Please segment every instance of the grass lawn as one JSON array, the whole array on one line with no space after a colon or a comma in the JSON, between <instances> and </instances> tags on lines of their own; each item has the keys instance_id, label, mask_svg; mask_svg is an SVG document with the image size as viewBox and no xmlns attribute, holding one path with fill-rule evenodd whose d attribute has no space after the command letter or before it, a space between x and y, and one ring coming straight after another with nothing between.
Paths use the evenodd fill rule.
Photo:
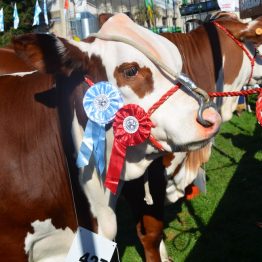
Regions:
<instances>
[{"instance_id":1,"label":"grass lawn","mask_svg":"<svg viewBox=\"0 0 262 262\"><path fill-rule=\"evenodd\" d=\"M257 124L254 114L244 112L240 117L234 116L230 122L224 124L216 138L210 161L205 166L207 178L207 195L202 194L198 197L190 201L182 200L172 205L166 207L165 220L165 225L166 242L170 256L175 262L194 261L209 262L220 261L255 262L262 261L262 228L256 224L262 222L262 128ZM120 201L117 212L119 217L118 221L119 227L117 239L120 261L125 262L131 262L142 261L141 256L143 252L136 235L135 226L129 208L124 201Z\"/></svg>"}]
</instances>

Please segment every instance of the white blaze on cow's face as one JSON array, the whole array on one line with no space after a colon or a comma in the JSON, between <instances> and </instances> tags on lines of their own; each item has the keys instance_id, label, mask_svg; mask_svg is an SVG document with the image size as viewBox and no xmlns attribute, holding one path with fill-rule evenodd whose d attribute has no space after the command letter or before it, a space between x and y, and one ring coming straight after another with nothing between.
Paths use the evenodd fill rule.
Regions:
<instances>
[{"instance_id":1,"label":"white blaze on cow's face","mask_svg":"<svg viewBox=\"0 0 262 262\"><path fill-rule=\"evenodd\" d=\"M174 80L159 68L142 53L132 46L122 42L110 41L95 39L94 42L87 44L86 48L89 56L95 55L101 57L109 81L118 86L124 98L125 104L135 103L141 106L146 111L164 95L170 88L174 86ZM212 108L205 110L204 117L213 124L211 127L204 127L198 123L196 119L199 106L195 98L181 90L179 90L162 105L152 114L151 119L157 126L152 129L152 133L155 137L164 147L168 151L176 150L178 146L185 145L205 140L211 137L217 132L220 122L220 117L216 111ZM158 60L165 64L177 72L180 72L182 67L182 60L177 48L166 39L136 24L123 14L119 14L109 19L103 26L99 33L102 35L114 35L123 36L146 48L148 52L155 56Z\"/></svg>"}]
</instances>

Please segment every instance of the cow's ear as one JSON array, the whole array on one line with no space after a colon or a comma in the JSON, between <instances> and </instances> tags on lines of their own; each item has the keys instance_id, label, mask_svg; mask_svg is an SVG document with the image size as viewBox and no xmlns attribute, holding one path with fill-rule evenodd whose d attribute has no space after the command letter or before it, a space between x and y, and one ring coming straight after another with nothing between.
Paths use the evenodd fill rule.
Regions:
<instances>
[{"instance_id":1,"label":"cow's ear","mask_svg":"<svg viewBox=\"0 0 262 262\"><path fill-rule=\"evenodd\" d=\"M99 23L99 27L100 29L103 25L109 18L113 16L113 14L107 13L103 13L99 15L98 18Z\"/></svg>"},{"instance_id":2,"label":"cow's ear","mask_svg":"<svg viewBox=\"0 0 262 262\"><path fill-rule=\"evenodd\" d=\"M26 34L17 37L13 39L14 48L18 56L22 58L29 65L34 67L42 72L54 74L58 73L62 73L66 75L70 75L73 71L77 70L86 71L86 67L88 62L88 56L84 53L78 48L74 45L70 44L67 40L60 38L50 34Z\"/></svg>"}]
</instances>

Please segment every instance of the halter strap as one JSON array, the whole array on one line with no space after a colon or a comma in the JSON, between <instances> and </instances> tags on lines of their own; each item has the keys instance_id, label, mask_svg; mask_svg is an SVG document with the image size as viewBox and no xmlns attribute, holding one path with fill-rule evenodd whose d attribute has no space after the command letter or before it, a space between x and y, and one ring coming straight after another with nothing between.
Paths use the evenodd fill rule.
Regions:
<instances>
[{"instance_id":1,"label":"halter strap","mask_svg":"<svg viewBox=\"0 0 262 262\"><path fill-rule=\"evenodd\" d=\"M181 83L178 83L178 84L174 86L170 89L155 103L149 108L148 113L147 111L149 118L153 113L156 109L157 109L172 95L181 87ZM161 151L164 151L164 149L162 145L154 138L152 134L150 134L149 139L152 144L158 149Z\"/></svg>"},{"instance_id":2,"label":"halter strap","mask_svg":"<svg viewBox=\"0 0 262 262\"><path fill-rule=\"evenodd\" d=\"M223 26L217 22L215 21L212 22L212 23L221 30L235 42L243 51L246 54L250 61L251 65L251 73L249 78L247 84L249 84L253 75L254 67L255 63L256 51L255 54L253 57L251 55L245 47L244 44L234 37L234 35Z\"/></svg>"}]
</instances>

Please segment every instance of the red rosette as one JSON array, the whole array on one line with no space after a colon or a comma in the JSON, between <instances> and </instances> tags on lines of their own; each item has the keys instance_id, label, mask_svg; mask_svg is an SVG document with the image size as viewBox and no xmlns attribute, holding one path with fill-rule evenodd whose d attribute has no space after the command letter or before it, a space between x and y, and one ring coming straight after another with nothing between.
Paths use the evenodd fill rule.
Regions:
<instances>
[{"instance_id":1,"label":"red rosette","mask_svg":"<svg viewBox=\"0 0 262 262\"><path fill-rule=\"evenodd\" d=\"M148 115L144 110L144 109L137 105L133 104L128 104L120 109L116 114L113 125L115 139L124 146L134 146L139 144L145 141L149 136L151 131L152 123Z\"/></svg>"},{"instance_id":2,"label":"red rosette","mask_svg":"<svg viewBox=\"0 0 262 262\"><path fill-rule=\"evenodd\" d=\"M147 113L140 106L133 104L128 104L123 107L117 112L113 123L114 137L114 141L112 150L108 169L105 182L105 186L110 189L112 193L116 194L118 184L123 166L126 154L126 150L128 146L134 146L143 143L150 136L151 128L153 125Z\"/></svg>"}]
</instances>

